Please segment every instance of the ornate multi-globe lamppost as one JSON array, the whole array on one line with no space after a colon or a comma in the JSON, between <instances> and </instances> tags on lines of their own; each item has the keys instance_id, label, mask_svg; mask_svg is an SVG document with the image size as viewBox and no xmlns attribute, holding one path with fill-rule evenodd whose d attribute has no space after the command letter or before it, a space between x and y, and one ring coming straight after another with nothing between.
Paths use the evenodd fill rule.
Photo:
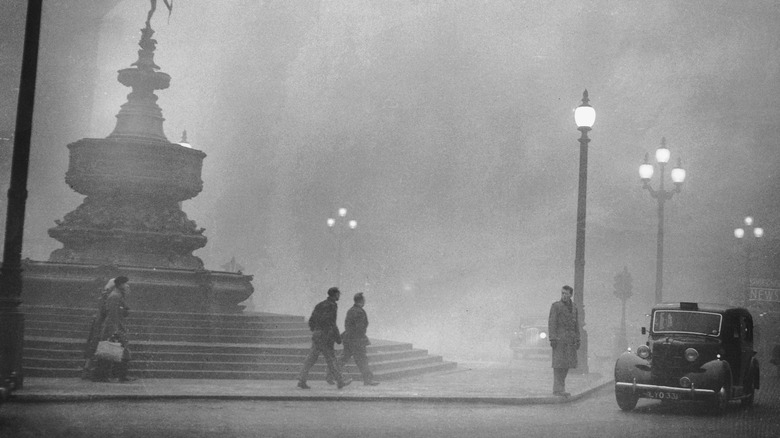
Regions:
<instances>
[{"instance_id":1,"label":"ornate multi-globe lamppost","mask_svg":"<svg viewBox=\"0 0 780 438\"><path fill-rule=\"evenodd\" d=\"M754 226L754 222L753 217L748 216L743 219L744 227L736 228L734 232L735 237L740 240L744 239L745 247L745 294L742 301L746 301L749 299L751 270L750 271L751 253L752 245L754 240L763 237L764 233L763 228Z\"/></svg>"},{"instance_id":2,"label":"ornate multi-globe lamppost","mask_svg":"<svg viewBox=\"0 0 780 438\"><path fill-rule=\"evenodd\" d=\"M650 180L654 173L654 166L648 162L648 154L645 155L645 162L639 168L640 179L643 181L643 188L647 190L653 198L657 200L658 212L657 250L656 271L655 298L655 304L663 302L663 252L664 230L664 205L666 201L672 199L674 193L680 193L682 185L686 176L686 172L681 166L681 161L678 157L678 165L671 170L671 179L675 186L674 190L666 190L664 184L664 176L665 166L669 161L671 156L671 152L666 146L666 139L662 138L660 147L656 151L656 161L658 161L660 181L658 190L653 189L650 184Z\"/></svg>"},{"instance_id":3,"label":"ornate multi-globe lamppost","mask_svg":"<svg viewBox=\"0 0 780 438\"><path fill-rule=\"evenodd\" d=\"M584 290L585 244L586 214L587 179L588 145L590 140L587 134L591 129L595 121L595 111L589 104L588 93L586 89L583 93L582 103L574 110L575 121L577 128L581 133L579 140L580 148L579 178L578 191L576 238L575 258L574 295L573 299L578 312L580 329L581 345L578 351L578 372L588 373L588 346L587 333L585 329Z\"/></svg>"},{"instance_id":4,"label":"ornate multi-globe lamppost","mask_svg":"<svg viewBox=\"0 0 780 438\"><path fill-rule=\"evenodd\" d=\"M355 230L357 226L357 220L346 220L347 208L339 208L337 218L327 218L327 225L330 232L335 236L337 243L337 286L342 288L342 274L343 252L343 244L350 232Z\"/></svg>"}]
</instances>

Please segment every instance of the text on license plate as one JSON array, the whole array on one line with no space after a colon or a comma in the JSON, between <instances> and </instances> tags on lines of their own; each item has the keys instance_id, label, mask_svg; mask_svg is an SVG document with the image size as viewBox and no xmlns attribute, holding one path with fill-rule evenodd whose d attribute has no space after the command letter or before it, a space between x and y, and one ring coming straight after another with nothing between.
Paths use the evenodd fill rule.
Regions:
<instances>
[{"instance_id":1,"label":"text on license plate","mask_svg":"<svg viewBox=\"0 0 780 438\"><path fill-rule=\"evenodd\" d=\"M681 399L680 394L672 392L662 391L646 391L645 393L646 397L656 399L660 399L677 400Z\"/></svg>"}]
</instances>

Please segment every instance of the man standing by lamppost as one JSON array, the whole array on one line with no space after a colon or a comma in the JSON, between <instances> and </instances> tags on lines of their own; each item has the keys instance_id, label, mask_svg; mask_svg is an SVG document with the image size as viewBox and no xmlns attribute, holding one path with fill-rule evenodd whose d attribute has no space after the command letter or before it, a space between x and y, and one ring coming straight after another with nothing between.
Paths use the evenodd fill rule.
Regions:
<instances>
[{"instance_id":1,"label":"man standing by lamppost","mask_svg":"<svg viewBox=\"0 0 780 438\"><path fill-rule=\"evenodd\" d=\"M753 240L763 237L764 233L763 228L754 226L753 217L748 216L744 218L744 228L741 227L734 230L734 234L737 239L741 239L745 238L745 252L746 256L745 263L745 293L742 302L747 302L750 297L750 278L751 274L750 270L751 252ZM746 233L746 230L750 230L751 232Z\"/></svg>"},{"instance_id":2,"label":"man standing by lamppost","mask_svg":"<svg viewBox=\"0 0 780 438\"><path fill-rule=\"evenodd\" d=\"M339 208L337 218L327 218L327 225L329 229L334 235L337 241L337 282L338 286L342 286L342 261L343 243L347 235L350 230L355 230L357 223L355 220L346 220L347 208Z\"/></svg>"},{"instance_id":3,"label":"man standing by lamppost","mask_svg":"<svg viewBox=\"0 0 780 438\"><path fill-rule=\"evenodd\" d=\"M577 308L573 305L572 300L573 289L566 284L561 290L561 299L553 303L550 310L548 324L549 341L552 348L552 367L554 372L553 395L567 397L571 394L565 391L565 380L570 368L577 368L578 364L577 352L580 347L580 325Z\"/></svg>"},{"instance_id":4,"label":"man standing by lamppost","mask_svg":"<svg viewBox=\"0 0 780 438\"><path fill-rule=\"evenodd\" d=\"M581 105L575 109L575 122L581 134L579 141L580 147L579 179L578 190L577 218L575 260L574 286L575 304L579 318L578 323L584 326L578 328L582 344L582 348L577 351L578 362L580 366L577 370L584 374L588 374L588 354L587 333L584 327L585 322L584 299L585 238L586 218L587 176L588 147L589 139L587 134L595 121L595 111L589 104L588 91L584 90Z\"/></svg>"},{"instance_id":5,"label":"man standing by lamppost","mask_svg":"<svg viewBox=\"0 0 780 438\"><path fill-rule=\"evenodd\" d=\"M675 189L666 191L664 188L664 174L665 164L670 160L670 152L666 145L665 137L661 139L661 145L656 151L656 159L658 163L660 171L660 185L658 190L653 189L649 184L654 172L654 168L648 161L648 154L645 155L645 163L639 166L640 177L643 183L643 188L647 189L651 196L657 200L658 204L658 223L657 246L656 274L655 297L655 304L663 302L663 251L664 229L664 205L666 201L672 199L674 193L679 193L686 176L685 170L681 167L681 163L679 157L677 166L671 170L671 176L672 180L675 185Z\"/></svg>"}]
</instances>

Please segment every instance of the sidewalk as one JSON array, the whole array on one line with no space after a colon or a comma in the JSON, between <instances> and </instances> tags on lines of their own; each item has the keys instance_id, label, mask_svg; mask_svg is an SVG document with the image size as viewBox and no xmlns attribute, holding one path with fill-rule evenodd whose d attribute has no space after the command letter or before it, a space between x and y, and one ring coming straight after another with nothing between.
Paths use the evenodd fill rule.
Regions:
<instances>
[{"instance_id":1,"label":"sidewalk","mask_svg":"<svg viewBox=\"0 0 780 438\"><path fill-rule=\"evenodd\" d=\"M341 390L323 381L309 380L310 390L297 389L295 380L207 380L185 379L142 379L129 383L99 383L73 378L26 378L23 389L14 392L9 402L60 402L113 400L143 400L188 399L306 401L394 401L516 404L544 404L565 403L580 399L613 381L612 366L602 365L599 370L592 367L587 375L570 373L566 382L566 390L571 393L571 397L556 397L551 394L553 376L548 361L514 361L510 363L486 362L460 362L455 370L402 379L383 381L377 386L364 386L359 379Z\"/></svg>"}]
</instances>

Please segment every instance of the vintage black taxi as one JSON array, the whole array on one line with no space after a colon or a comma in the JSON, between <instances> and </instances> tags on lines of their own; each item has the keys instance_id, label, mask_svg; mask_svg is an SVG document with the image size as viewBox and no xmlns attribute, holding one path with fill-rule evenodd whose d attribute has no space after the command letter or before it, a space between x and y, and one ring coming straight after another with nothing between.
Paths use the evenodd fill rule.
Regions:
<instances>
[{"instance_id":1,"label":"vintage black taxi","mask_svg":"<svg viewBox=\"0 0 780 438\"><path fill-rule=\"evenodd\" d=\"M510 341L510 348L513 354L513 358L518 359L549 358L551 351L547 332L548 328L548 320L540 318L525 320L514 333Z\"/></svg>"},{"instance_id":2,"label":"vintage black taxi","mask_svg":"<svg viewBox=\"0 0 780 438\"><path fill-rule=\"evenodd\" d=\"M730 400L740 400L744 406L752 405L760 383L759 365L753 343L753 319L749 311L743 308L723 305L683 302L657 305L652 309L649 334L644 326L641 333L649 335L646 344L638 347L635 352L628 351L619 356L615 365L615 395L618 406L625 411L634 410L639 398L659 399L663 401L693 400L706 402L719 412L723 411Z\"/></svg>"}]
</instances>

